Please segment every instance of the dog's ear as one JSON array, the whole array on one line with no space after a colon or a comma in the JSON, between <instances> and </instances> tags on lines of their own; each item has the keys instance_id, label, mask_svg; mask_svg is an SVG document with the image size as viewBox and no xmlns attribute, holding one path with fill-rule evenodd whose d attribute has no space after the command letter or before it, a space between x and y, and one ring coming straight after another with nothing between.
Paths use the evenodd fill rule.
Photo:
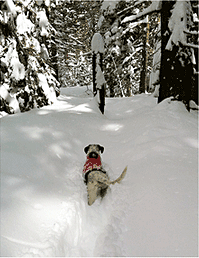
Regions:
<instances>
[{"instance_id":1,"label":"dog's ear","mask_svg":"<svg viewBox=\"0 0 199 258\"><path fill-rule=\"evenodd\" d=\"M104 151L104 147L99 145L98 144L99 149L101 152L102 154Z\"/></svg>"},{"instance_id":2,"label":"dog's ear","mask_svg":"<svg viewBox=\"0 0 199 258\"><path fill-rule=\"evenodd\" d=\"M85 151L86 155L89 149L90 145L86 146L84 149L84 153Z\"/></svg>"}]
</instances>

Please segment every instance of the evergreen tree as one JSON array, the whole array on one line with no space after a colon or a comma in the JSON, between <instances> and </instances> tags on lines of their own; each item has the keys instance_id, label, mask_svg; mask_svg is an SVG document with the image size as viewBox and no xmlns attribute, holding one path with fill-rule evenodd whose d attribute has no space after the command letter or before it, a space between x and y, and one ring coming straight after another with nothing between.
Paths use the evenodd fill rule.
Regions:
<instances>
[{"instance_id":1,"label":"evergreen tree","mask_svg":"<svg viewBox=\"0 0 199 258\"><path fill-rule=\"evenodd\" d=\"M197 47L197 45L189 45L187 36L186 31L191 34L194 28L193 19L193 11L192 6L190 1L185 1L181 2L177 1L175 2L162 2L161 21L161 35L162 41L161 52L160 85L160 90L159 95L158 102L160 102L166 98L172 96L176 99L184 102L188 109L190 100L194 100L198 104L198 96L197 92L198 86L198 77L194 72L195 53L193 48Z\"/></svg>"},{"instance_id":2,"label":"evergreen tree","mask_svg":"<svg viewBox=\"0 0 199 258\"><path fill-rule=\"evenodd\" d=\"M107 53L104 62L105 69L104 69L109 95L110 97L119 96L128 96L140 92L140 81L142 72L145 68L144 79L144 89L145 87L145 79L151 68L152 62L151 54L151 49L153 49L154 42L151 37L147 37L147 44L146 41L147 32L154 35L157 24L157 17L153 16L150 17L150 26L146 26L147 20L145 19L135 23L125 22L126 23L121 22L124 18L132 13L132 12L137 13L145 7L149 5L149 3L137 3L133 1L124 1L104 2L101 8L102 13L98 23L101 32L105 39ZM143 62L142 53L146 56L145 62Z\"/></svg>"},{"instance_id":3,"label":"evergreen tree","mask_svg":"<svg viewBox=\"0 0 199 258\"><path fill-rule=\"evenodd\" d=\"M48 21L46 9L47 11L49 6L46 0L46 5L40 1L17 1L7 0L0 3L0 76L1 74L0 81L1 85L0 90L0 101L1 99L0 111L4 111L11 114L11 113L27 111L33 108L50 104L56 101L56 93L59 94L59 84L55 77L56 75L54 70L50 64L50 55L48 49L48 43L51 39L51 35L55 34Z\"/></svg>"},{"instance_id":4,"label":"evergreen tree","mask_svg":"<svg viewBox=\"0 0 199 258\"><path fill-rule=\"evenodd\" d=\"M197 1L182 1L176 0L174 1L152 1L152 4L146 9L136 15L128 17L128 21L135 21L142 18L146 15L156 12L161 12L161 37L157 41L156 55L154 55L154 66L158 66L160 60L160 69L159 78L156 77L153 83L159 87L158 102L160 102L168 97L174 97L174 99L183 101L189 110L191 101L192 100L198 105L198 63L197 59L198 53L198 44L197 40L198 36L198 26Z\"/></svg>"},{"instance_id":5,"label":"evergreen tree","mask_svg":"<svg viewBox=\"0 0 199 258\"><path fill-rule=\"evenodd\" d=\"M52 8L51 13L52 18L51 19L53 25L58 33L57 34L55 39L58 51L59 67L59 78L63 86L89 85L92 80L92 60L91 43L92 37L95 32L95 25L99 15L100 1L78 1L72 0L70 1L60 1L59 4Z\"/></svg>"}]
</instances>

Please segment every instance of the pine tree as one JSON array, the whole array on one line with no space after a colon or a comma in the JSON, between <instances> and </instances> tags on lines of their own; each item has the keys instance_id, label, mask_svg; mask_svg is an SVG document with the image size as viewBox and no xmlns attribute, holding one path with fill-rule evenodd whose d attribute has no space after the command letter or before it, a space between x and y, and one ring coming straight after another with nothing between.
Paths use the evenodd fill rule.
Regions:
<instances>
[{"instance_id":1,"label":"pine tree","mask_svg":"<svg viewBox=\"0 0 199 258\"><path fill-rule=\"evenodd\" d=\"M99 15L98 13L100 5L99 1L73 1L64 1L60 2L56 7L51 10L52 24L55 28L58 33L57 34L55 40L58 47L59 71L59 79L63 86L89 85L92 80L92 64L91 39L95 32L95 25Z\"/></svg>"},{"instance_id":2,"label":"pine tree","mask_svg":"<svg viewBox=\"0 0 199 258\"><path fill-rule=\"evenodd\" d=\"M47 38L49 41L51 34L54 33L49 25L45 10L48 6L43 7L40 3L40 1L32 1L28 3L17 1L8 0L0 3L0 54L0 65L1 82L0 93L1 103L0 110L11 114L17 112L27 111L33 108L51 104L56 100L56 92L59 93L59 84L55 77L54 69L51 67L49 53L47 47Z\"/></svg>"},{"instance_id":3,"label":"pine tree","mask_svg":"<svg viewBox=\"0 0 199 258\"><path fill-rule=\"evenodd\" d=\"M157 45L156 53L159 52L159 58L155 54L154 57L155 61L153 65L157 67L160 59L160 68L159 79L155 78L153 84L159 84L158 103L168 97L172 97L177 100L183 101L188 109L190 108L191 99L198 105L198 63L197 59L198 53L198 45L197 38L198 34L197 30L198 20L196 11L197 5L197 1L184 1L174 0L172 1L152 1L152 4L146 9L139 13L128 18L128 20L135 21L142 18L146 15L156 12L161 12L161 38L158 39L159 43ZM161 43L161 52L159 44L160 45Z\"/></svg>"},{"instance_id":4,"label":"pine tree","mask_svg":"<svg viewBox=\"0 0 199 258\"><path fill-rule=\"evenodd\" d=\"M152 64L152 60L150 52L155 42L149 37L150 42L143 44L146 40L145 34L147 34L146 29L147 20L145 19L138 22L122 22L126 16L130 15L132 12L137 13L145 7L149 5L149 3L135 3L135 1L117 1L108 3L106 1L102 7L102 14L98 22L101 32L105 39L107 55L105 54L106 58L104 62L105 69L104 69L106 81L107 81L109 96L113 97L116 96L129 96L140 92L140 88L141 72L144 75L142 92L149 88L145 84L146 78ZM150 31L147 33L153 34L157 26L157 18L154 16L150 16ZM145 45L147 48L147 59L143 64L142 54L146 53Z\"/></svg>"},{"instance_id":5,"label":"pine tree","mask_svg":"<svg viewBox=\"0 0 199 258\"><path fill-rule=\"evenodd\" d=\"M159 95L158 102L160 102L166 98L172 96L176 99L183 101L188 109L190 100L194 100L198 104L197 84L197 78L194 72L194 65L193 61L195 58L195 54L193 48L191 48L187 41L187 36L184 30L192 31L193 27L194 28L192 12L193 12L190 0L181 2L177 1L175 2L162 2L161 25L162 42L161 53L160 85L161 85ZM197 45L192 45L192 47L197 47Z\"/></svg>"}]
</instances>

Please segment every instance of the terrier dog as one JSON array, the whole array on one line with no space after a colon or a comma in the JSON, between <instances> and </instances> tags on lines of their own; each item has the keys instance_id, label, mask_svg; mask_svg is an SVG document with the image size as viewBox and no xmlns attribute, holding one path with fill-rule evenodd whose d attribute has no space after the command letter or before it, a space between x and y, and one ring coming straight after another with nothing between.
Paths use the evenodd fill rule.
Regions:
<instances>
[{"instance_id":1,"label":"terrier dog","mask_svg":"<svg viewBox=\"0 0 199 258\"><path fill-rule=\"evenodd\" d=\"M104 169L102 165L101 158L100 154L104 152L104 147L99 145L100 144L90 144L84 148L85 153L87 154L87 158L85 164L84 163L83 173L84 181L87 186L88 200L88 205L92 205L99 196L102 198L106 195L108 189L111 184L120 183L121 181L124 177L126 173L127 169L127 166L122 173L116 180L112 181L111 182L107 173Z\"/></svg>"}]
</instances>

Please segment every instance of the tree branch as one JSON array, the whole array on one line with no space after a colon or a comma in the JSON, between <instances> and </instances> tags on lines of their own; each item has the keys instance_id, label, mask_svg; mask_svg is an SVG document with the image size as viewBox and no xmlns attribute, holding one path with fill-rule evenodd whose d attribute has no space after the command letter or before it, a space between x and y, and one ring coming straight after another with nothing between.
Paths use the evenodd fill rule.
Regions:
<instances>
[{"instance_id":1,"label":"tree branch","mask_svg":"<svg viewBox=\"0 0 199 258\"><path fill-rule=\"evenodd\" d=\"M77 39L70 35L67 36L74 40L81 45L84 46L84 44Z\"/></svg>"},{"instance_id":2,"label":"tree branch","mask_svg":"<svg viewBox=\"0 0 199 258\"><path fill-rule=\"evenodd\" d=\"M123 23L135 21L140 18L142 18L142 17L155 12L159 12L160 11L162 6L161 5L161 1L159 0L160 1L156 1L152 2L152 4L142 12L137 14L138 15L134 15L124 18L121 23Z\"/></svg>"},{"instance_id":3,"label":"tree branch","mask_svg":"<svg viewBox=\"0 0 199 258\"><path fill-rule=\"evenodd\" d=\"M129 10L134 8L136 6L131 6L117 13L117 15L120 15Z\"/></svg>"},{"instance_id":4,"label":"tree branch","mask_svg":"<svg viewBox=\"0 0 199 258\"><path fill-rule=\"evenodd\" d=\"M197 45L189 43L184 43L180 42L184 45L183 46L192 48L199 49L199 45Z\"/></svg>"},{"instance_id":5,"label":"tree branch","mask_svg":"<svg viewBox=\"0 0 199 258\"><path fill-rule=\"evenodd\" d=\"M193 35L199 35L199 32L197 31L192 31L184 30L185 33Z\"/></svg>"}]
</instances>

